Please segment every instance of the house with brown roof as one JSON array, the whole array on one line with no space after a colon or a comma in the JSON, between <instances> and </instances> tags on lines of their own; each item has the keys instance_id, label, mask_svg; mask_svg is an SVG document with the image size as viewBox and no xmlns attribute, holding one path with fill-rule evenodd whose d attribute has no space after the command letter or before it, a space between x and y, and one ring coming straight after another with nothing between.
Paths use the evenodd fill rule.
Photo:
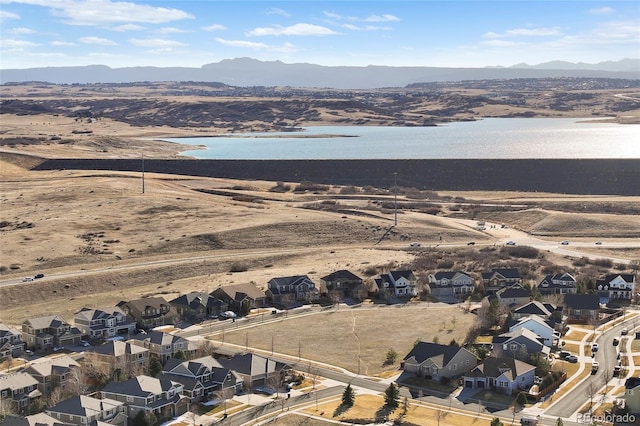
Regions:
<instances>
[{"instance_id":1,"label":"house with brown roof","mask_svg":"<svg viewBox=\"0 0 640 426\"><path fill-rule=\"evenodd\" d=\"M87 336L90 339L105 339L116 336L127 336L134 333L136 329L136 323L132 320L118 307L113 307L101 309L97 309L84 307L74 315L74 325L81 331L83 336Z\"/></svg>"},{"instance_id":2,"label":"house with brown roof","mask_svg":"<svg viewBox=\"0 0 640 426\"><path fill-rule=\"evenodd\" d=\"M463 376L464 387L467 388L491 389L501 393L510 394L520 390L527 390L533 385L535 377L535 366L529 364L514 358L507 357L503 358L490 356L468 373Z\"/></svg>"},{"instance_id":3,"label":"house with brown roof","mask_svg":"<svg viewBox=\"0 0 640 426\"><path fill-rule=\"evenodd\" d=\"M210 293L211 296L224 302L230 310L240 314L246 314L251 310L261 308L267 306L267 296L265 292L252 283L237 284L221 286Z\"/></svg>"},{"instance_id":4,"label":"house with brown roof","mask_svg":"<svg viewBox=\"0 0 640 426\"><path fill-rule=\"evenodd\" d=\"M473 278L467 273L460 271L439 271L428 275L428 281L431 295L436 298L442 301L447 301L451 300L456 301L472 293L475 288Z\"/></svg>"},{"instance_id":5,"label":"house with brown roof","mask_svg":"<svg viewBox=\"0 0 640 426\"><path fill-rule=\"evenodd\" d=\"M331 273L325 276L321 277L320 293L339 300L346 298L352 298L358 300L363 300L368 296L368 292L366 288L363 284L363 279L350 271L342 269Z\"/></svg>"},{"instance_id":6,"label":"house with brown roof","mask_svg":"<svg viewBox=\"0 0 640 426\"><path fill-rule=\"evenodd\" d=\"M42 393L38 388L38 381L25 371L15 373L0 375L0 398L3 403L10 404L12 410L18 413L23 413L27 412L30 404L35 400L41 397Z\"/></svg>"},{"instance_id":7,"label":"house with brown roof","mask_svg":"<svg viewBox=\"0 0 640 426\"><path fill-rule=\"evenodd\" d=\"M22 337L22 333L17 329L6 325L4 323L0 323L0 360L3 360L10 356L15 358L21 356L23 352L24 344Z\"/></svg>"},{"instance_id":8,"label":"house with brown roof","mask_svg":"<svg viewBox=\"0 0 640 426\"><path fill-rule=\"evenodd\" d=\"M114 341L109 341L101 345L93 347L86 351L85 356L87 362L107 371L112 375L118 370L120 375L125 377L140 374L146 369L149 363L150 350L142 346L130 342Z\"/></svg>"},{"instance_id":9,"label":"house with brown roof","mask_svg":"<svg viewBox=\"0 0 640 426\"><path fill-rule=\"evenodd\" d=\"M477 365L477 357L465 348L452 345L445 345L434 343L422 342L418 342L404 358L401 367L405 372L413 373L420 377L430 378L437 381L458 377L469 371Z\"/></svg>"},{"instance_id":10,"label":"house with brown roof","mask_svg":"<svg viewBox=\"0 0 640 426\"><path fill-rule=\"evenodd\" d=\"M523 283L517 268L495 268L490 271L481 273L482 284L483 283L486 294L493 294L503 287L508 287L517 284Z\"/></svg>"},{"instance_id":11,"label":"house with brown roof","mask_svg":"<svg viewBox=\"0 0 640 426\"><path fill-rule=\"evenodd\" d=\"M542 295L563 294L577 294L577 280L570 274L565 272L565 273L550 274L545 276L538 284L538 290Z\"/></svg>"},{"instance_id":12,"label":"house with brown roof","mask_svg":"<svg viewBox=\"0 0 640 426\"><path fill-rule=\"evenodd\" d=\"M78 328L72 326L59 315L46 316L25 320L22 324L22 332L27 348L39 351L50 350L55 347L74 346L79 345L82 334Z\"/></svg>"},{"instance_id":13,"label":"house with brown roof","mask_svg":"<svg viewBox=\"0 0 640 426\"><path fill-rule=\"evenodd\" d=\"M100 399L84 395L78 395L65 400L45 410L46 414L63 423L84 426L99 425L100 423L118 426L127 426L127 421L126 408L123 402L118 401L106 398Z\"/></svg>"},{"instance_id":14,"label":"house with brown roof","mask_svg":"<svg viewBox=\"0 0 640 426\"><path fill-rule=\"evenodd\" d=\"M178 320L178 316L174 308L162 297L145 297L147 298L136 299L128 301L121 301L116 306L120 308L131 320L135 321L139 328L147 330L159 326L175 324Z\"/></svg>"},{"instance_id":15,"label":"house with brown roof","mask_svg":"<svg viewBox=\"0 0 640 426\"><path fill-rule=\"evenodd\" d=\"M76 379L75 373L81 369L81 365L68 355L64 355L54 358L45 358L37 360L31 363L24 371L32 376L38 383L38 389L45 395L49 395L55 388L59 387L63 390L67 389L67 385Z\"/></svg>"},{"instance_id":16,"label":"house with brown roof","mask_svg":"<svg viewBox=\"0 0 640 426\"><path fill-rule=\"evenodd\" d=\"M222 357L217 359L221 366L233 371L241 378L245 386L250 389L257 386L268 385L272 385L274 382L279 383L283 373L290 369L287 365L264 356L250 353L238 354L228 358Z\"/></svg>"}]
</instances>

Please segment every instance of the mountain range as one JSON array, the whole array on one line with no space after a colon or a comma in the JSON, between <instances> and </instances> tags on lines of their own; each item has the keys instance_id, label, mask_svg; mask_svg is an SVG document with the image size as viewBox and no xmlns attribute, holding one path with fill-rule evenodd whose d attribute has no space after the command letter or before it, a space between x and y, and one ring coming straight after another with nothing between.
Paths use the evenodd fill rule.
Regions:
<instances>
[{"instance_id":1,"label":"mountain range","mask_svg":"<svg viewBox=\"0 0 640 426\"><path fill-rule=\"evenodd\" d=\"M326 66L303 63L286 64L280 61L261 61L249 58L237 58L204 65L200 68L176 67L134 67L112 68L102 65L63 67L47 67L23 69L0 69L0 84L36 81L63 84L120 83L167 81L188 81L213 82L242 87L261 86L272 87L276 86L347 89L365 89L389 87L404 87L410 84L435 82L496 79L573 77L602 78L640 79L640 58L603 62L594 64L554 61L536 65L520 64L508 67L464 68L385 66Z\"/></svg>"}]
</instances>

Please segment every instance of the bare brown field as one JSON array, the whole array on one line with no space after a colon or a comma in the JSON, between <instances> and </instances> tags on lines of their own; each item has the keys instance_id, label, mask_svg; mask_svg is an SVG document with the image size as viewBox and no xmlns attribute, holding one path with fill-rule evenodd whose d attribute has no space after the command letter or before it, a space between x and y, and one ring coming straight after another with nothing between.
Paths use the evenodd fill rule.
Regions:
<instances>
[{"instance_id":1,"label":"bare brown field","mask_svg":"<svg viewBox=\"0 0 640 426\"><path fill-rule=\"evenodd\" d=\"M375 375L388 370L398 368L400 359L394 366L384 366L387 351L392 348L402 357L409 352L417 340L431 342L437 339L440 343L447 344L453 340L463 343L468 330L474 322L476 317L455 306L423 303L415 305L397 305L369 308L333 310L329 312L304 316L296 316L295 319L261 325L260 327L236 331L232 323L224 334L224 342L242 346L247 345L251 347L269 351L273 348L275 352L314 360L366 375ZM222 337L219 333L214 338L218 341L222 341Z\"/></svg>"}]
</instances>

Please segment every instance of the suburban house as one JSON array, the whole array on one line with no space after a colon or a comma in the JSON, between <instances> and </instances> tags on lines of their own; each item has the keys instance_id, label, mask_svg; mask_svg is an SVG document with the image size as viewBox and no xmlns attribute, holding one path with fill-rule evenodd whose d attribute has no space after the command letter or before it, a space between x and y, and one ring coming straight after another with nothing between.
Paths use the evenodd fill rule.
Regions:
<instances>
[{"instance_id":1,"label":"suburban house","mask_svg":"<svg viewBox=\"0 0 640 426\"><path fill-rule=\"evenodd\" d=\"M22 339L22 333L17 329L8 326L3 323L0 323L0 360L4 360L8 357L19 357L23 354L24 343Z\"/></svg>"},{"instance_id":2,"label":"suburban house","mask_svg":"<svg viewBox=\"0 0 640 426\"><path fill-rule=\"evenodd\" d=\"M149 350L151 356L157 357L163 365L169 359L174 357L179 352L188 357L193 357L197 349L196 344L182 337L158 331L150 331L152 332L138 334L130 338L128 342L145 348Z\"/></svg>"},{"instance_id":3,"label":"suburban house","mask_svg":"<svg viewBox=\"0 0 640 426\"><path fill-rule=\"evenodd\" d=\"M635 414L640 413L640 377L628 377L625 382L625 395L624 393L625 406L631 414Z\"/></svg>"},{"instance_id":4,"label":"suburban house","mask_svg":"<svg viewBox=\"0 0 640 426\"><path fill-rule=\"evenodd\" d=\"M84 307L74 315L74 324L81 332L83 336L88 336L89 339L105 339L116 336L127 336L135 332L136 328L136 322L128 318L126 314L118 307L99 309L88 308Z\"/></svg>"},{"instance_id":5,"label":"suburban house","mask_svg":"<svg viewBox=\"0 0 640 426\"><path fill-rule=\"evenodd\" d=\"M531 300L531 296L530 292L519 284L515 284L515 285L504 287L496 291L495 294L500 303L505 306L519 306L527 303Z\"/></svg>"},{"instance_id":6,"label":"suburban house","mask_svg":"<svg viewBox=\"0 0 640 426\"><path fill-rule=\"evenodd\" d=\"M635 281L636 276L633 274L608 274L602 279L596 280L596 290L600 295L600 296L610 300L613 299L618 299L631 300L634 293Z\"/></svg>"},{"instance_id":7,"label":"suburban house","mask_svg":"<svg viewBox=\"0 0 640 426\"><path fill-rule=\"evenodd\" d=\"M509 332L515 332L521 329L527 329L536 335L545 346L551 347L556 344L557 336L555 333L555 323L544 319L536 315L530 315L532 316L525 317L515 321L509 326Z\"/></svg>"},{"instance_id":8,"label":"suburban house","mask_svg":"<svg viewBox=\"0 0 640 426\"><path fill-rule=\"evenodd\" d=\"M544 344L539 336L535 333L525 328L520 328L494 337L492 341L493 347L493 355L497 357L514 357L521 360L528 360L531 355L538 353L548 356L550 352L550 347Z\"/></svg>"},{"instance_id":9,"label":"suburban house","mask_svg":"<svg viewBox=\"0 0 640 426\"><path fill-rule=\"evenodd\" d=\"M252 309L264 308L267 304L267 298L265 292L252 283L245 283L243 284L237 284L221 286L209 294L214 297L224 302L230 310L239 313L248 313Z\"/></svg>"},{"instance_id":10,"label":"suburban house","mask_svg":"<svg viewBox=\"0 0 640 426\"><path fill-rule=\"evenodd\" d=\"M193 292L180 296L168 302L175 308L178 315L182 320L193 322L198 322L210 317L217 316L228 310L227 304L221 300L204 292Z\"/></svg>"},{"instance_id":11,"label":"suburban house","mask_svg":"<svg viewBox=\"0 0 640 426\"><path fill-rule=\"evenodd\" d=\"M18 413L23 413L28 410L29 405L36 399L42 396L42 392L38 390L38 381L26 372L18 372L16 373L6 374L0 375L0 398L3 404L9 404L12 410Z\"/></svg>"},{"instance_id":12,"label":"suburban house","mask_svg":"<svg viewBox=\"0 0 640 426\"><path fill-rule=\"evenodd\" d=\"M489 356L482 363L463 376L464 388L470 388L493 389L501 393L511 394L520 390L527 390L533 385L535 377L535 366L529 364L514 358L504 357L505 358Z\"/></svg>"},{"instance_id":13,"label":"suburban house","mask_svg":"<svg viewBox=\"0 0 640 426\"><path fill-rule=\"evenodd\" d=\"M306 275L293 276L272 278L268 283L267 297L271 299L274 304L288 307L301 302L306 303L314 301L319 298L319 292L314 282Z\"/></svg>"},{"instance_id":14,"label":"suburban house","mask_svg":"<svg viewBox=\"0 0 640 426\"><path fill-rule=\"evenodd\" d=\"M417 296L417 278L412 270L398 270L396 271L391 271L375 279L377 285L381 292L384 292L393 297L399 297L403 298Z\"/></svg>"},{"instance_id":15,"label":"suburban house","mask_svg":"<svg viewBox=\"0 0 640 426\"><path fill-rule=\"evenodd\" d=\"M170 359L163 368L163 375L173 381L181 383L184 389L183 394L190 398L191 403L198 402L209 399L217 392L228 390L228 395L232 397L238 390L242 389L243 382L242 378L231 369L223 367L216 359L211 356L206 356L201 358L185 361Z\"/></svg>"},{"instance_id":16,"label":"suburban house","mask_svg":"<svg viewBox=\"0 0 640 426\"><path fill-rule=\"evenodd\" d=\"M459 271L440 271L427 276L431 295L436 298L440 299L441 298L447 299L452 297L457 298L473 293L475 288L473 278L467 273Z\"/></svg>"},{"instance_id":17,"label":"suburban house","mask_svg":"<svg viewBox=\"0 0 640 426\"><path fill-rule=\"evenodd\" d=\"M178 320L176 312L164 298L160 297L147 297L128 301L121 301L116 306L120 308L131 320L135 321L139 328L148 330L155 327L159 326L175 324Z\"/></svg>"},{"instance_id":18,"label":"suburban house","mask_svg":"<svg viewBox=\"0 0 640 426\"><path fill-rule=\"evenodd\" d=\"M452 345L446 345L424 342L418 342L408 354L404 357L401 367L405 372L413 373L418 376L430 378L437 381L458 377L467 372L477 365L477 357L465 348Z\"/></svg>"},{"instance_id":19,"label":"suburban house","mask_svg":"<svg viewBox=\"0 0 640 426\"><path fill-rule=\"evenodd\" d=\"M522 281L519 272L517 268L497 268L487 272L482 272L481 277L486 294L493 294L503 287L507 287L516 284L521 284Z\"/></svg>"},{"instance_id":20,"label":"suburban house","mask_svg":"<svg viewBox=\"0 0 640 426\"><path fill-rule=\"evenodd\" d=\"M250 389L257 386L270 385L277 387L281 380L283 372L289 368L286 365L265 357L251 353L239 354L229 358L222 357L217 359L222 367L233 371L242 379L244 386Z\"/></svg>"},{"instance_id":21,"label":"suburban house","mask_svg":"<svg viewBox=\"0 0 640 426\"><path fill-rule=\"evenodd\" d=\"M85 426L99 424L98 422L105 424L120 426L127 426L127 421L126 408L123 402L109 399L99 399L89 396L82 395L78 396L74 396L61 402L46 410L46 414L63 423Z\"/></svg>"},{"instance_id":22,"label":"suburban house","mask_svg":"<svg viewBox=\"0 0 640 426\"><path fill-rule=\"evenodd\" d=\"M175 417L185 413L188 409L189 399L183 395L183 389L182 385L165 377L158 378L142 375L123 382L109 382L100 392L101 397L124 403L128 419L134 419L140 410L146 413L153 413L159 421Z\"/></svg>"},{"instance_id":23,"label":"suburban house","mask_svg":"<svg viewBox=\"0 0 640 426\"><path fill-rule=\"evenodd\" d=\"M547 275L542 279L538 285L538 290L542 295L565 294L577 294L577 283L575 278L570 273L557 273L559 274Z\"/></svg>"},{"instance_id":24,"label":"suburban house","mask_svg":"<svg viewBox=\"0 0 640 426\"><path fill-rule=\"evenodd\" d=\"M44 358L30 364L24 371L33 377L38 383L37 387L40 392L45 395L49 395L51 391L58 387L64 391L70 382L78 381L73 370L80 371L81 365L67 354L62 356L53 358Z\"/></svg>"},{"instance_id":25,"label":"suburban house","mask_svg":"<svg viewBox=\"0 0 640 426\"><path fill-rule=\"evenodd\" d=\"M362 278L347 270L338 270L321 278L321 287L320 292L338 300L346 298L354 298L352 299L362 300L368 297L368 292L363 283Z\"/></svg>"},{"instance_id":26,"label":"suburban house","mask_svg":"<svg viewBox=\"0 0 640 426\"><path fill-rule=\"evenodd\" d=\"M50 350L56 347L73 346L77 346L81 339L82 334L79 329L73 327L59 315L34 318L26 320L22 323L22 334L26 344L29 349L38 350Z\"/></svg>"},{"instance_id":27,"label":"suburban house","mask_svg":"<svg viewBox=\"0 0 640 426\"><path fill-rule=\"evenodd\" d=\"M532 315L536 315L544 319L550 319L554 314L557 310L555 306L551 304L537 301L532 301L512 310L512 318L516 319L520 319Z\"/></svg>"},{"instance_id":28,"label":"suburban house","mask_svg":"<svg viewBox=\"0 0 640 426\"><path fill-rule=\"evenodd\" d=\"M87 360L92 364L106 366L112 374L116 369L120 369L122 373L135 375L141 373L148 366L150 353L149 349L129 342L115 341L111 341L99 346L91 347L86 353Z\"/></svg>"},{"instance_id":29,"label":"suburban house","mask_svg":"<svg viewBox=\"0 0 640 426\"><path fill-rule=\"evenodd\" d=\"M564 308L568 323L576 323L585 324L596 323L599 321L600 301L599 296L595 294L564 294Z\"/></svg>"}]
</instances>

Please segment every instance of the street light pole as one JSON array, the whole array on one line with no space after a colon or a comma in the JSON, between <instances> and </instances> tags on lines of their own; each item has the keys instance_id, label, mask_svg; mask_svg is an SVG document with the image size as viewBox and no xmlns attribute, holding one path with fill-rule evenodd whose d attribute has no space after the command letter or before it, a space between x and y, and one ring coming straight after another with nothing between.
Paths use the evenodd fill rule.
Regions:
<instances>
[{"instance_id":1,"label":"street light pole","mask_svg":"<svg viewBox=\"0 0 640 426\"><path fill-rule=\"evenodd\" d=\"M394 226L397 226L397 178L397 172L394 172L394 220Z\"/></svg>"}]
</instances>

